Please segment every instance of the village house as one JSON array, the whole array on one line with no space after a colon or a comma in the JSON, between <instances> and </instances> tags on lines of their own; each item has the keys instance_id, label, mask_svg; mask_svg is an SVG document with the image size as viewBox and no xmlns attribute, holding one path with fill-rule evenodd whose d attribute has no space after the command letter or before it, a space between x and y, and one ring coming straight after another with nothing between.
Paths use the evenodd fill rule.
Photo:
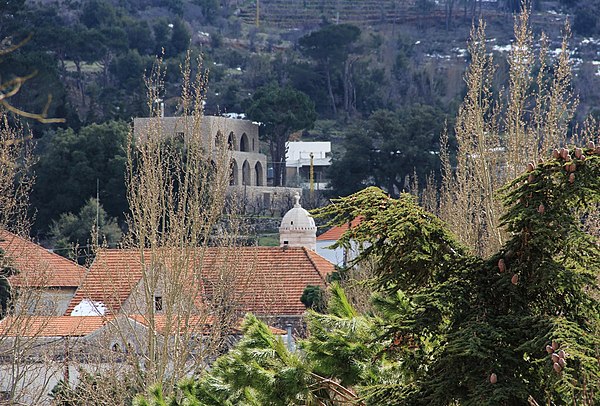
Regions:
<instances>
[{"instance_id":1,"label":"village house","mask_svg":"<svg viewBox=\"0 0 600 406\"><path fill-rule=\"evenodd\" d=\"M82 372L94 374L128 367L128 359L147 356L149 337L158 337L158 345L180 352L182 343L189 354L190 372L194 361L209 362L223 343L229 345L240 337L240 321L247 312L253 313L269 324L272 332L282 337L289 347L294 345L292 335L303 334L303 316L307 309L299 299L308 285L325 287L328 275L335 270L333 265L316 253L316 227L313 219L299 203L300 197L296 194L294 207L285 214L280 226L280 247L259 247L255 246L174 248L154 250L130 249L100 249L88 271L33 244L27 251L38 252L57 263L56 268L48 268L47 282L61 274L64 280L54 284L64 285L68 274L80 286L68 296L59 289L54 302L60 303L63 314L18 312L0 321L0 396L12 397L16 394L27 403L46 404L50 402L49 391L61 380L68 382L73 388ZM32 257L13 253L17 266L25 266ZM216 348L211 342L220 340ZM24 272L22 277L34 275ZM48 294L55 291L47 288Z\"/></svg>"},{"instance_id":2,"label":"village house","mask_svg":"<svg viewBox=\"0 0 600 406\"><path fill-rule=\"evenodd\" d=\"M240 246L234 247L197 247L181 256L165 248L156 261L157 253L149 250L102 249L98 253L83 282L66 309L65 315L86 315L146 314L151 311L162 313L173 295L185 295L186 301L185 306L196 307L199 311L208 307L216 310L225 305L239 317L249 312L261 317L274 326L285 329L290 324L296 329L302 328L302 317L306 309L299 299L307 285L325 286L327 275L334 271L334 266L316 252L316 227L313 219L299 203L300 196L296 194L294 207L286 213L281 222L279 247ZM161 268L151 293L153 309L149 309L148 292L144 291L143 278L149 279L149 267Z\"/></svg>"},{"instance_id":3,"label":"village house","mask_svg":"<svg viewBox=\"0 0 600 406\"><path fill-rule=\"evenodd\" d=\"M331 148L331 142L327 141L310 142L304 141L291 141L286 144L287 148L286 157L286 176L288 183L300 186L305 189L310 189L311 171L312 169L312 185L315 190L324 190L329 188L329 180L327 171L330 166L332 161Z\"/></svg>"},{"instance_id":4,"label":"village house","mask_svg":"<svg viewBox=\"0 0 600 406\"><path fill-rule=\"evenodd\" d=\"M362 221L362 217L358 217L350 222L340 226L334 226L318 236L316 239L316 250L318 254L334 265L340 267L344 267L352 260L357 257L361 246L351 239L349 247L341 246L333 247L346 231L358 225Z\"/></svg>"},{"instance_id":5,"label":"village house","mask_svg":"<svg viewBox=\"0 0 600 406\"><path fill-rule=\"evenodd\" d=\"M18 272L9 278L9 282L12 288L19 292L18 299L14 305L18 306L28 314L49 315L63 315L76 291L82 281L85 274L85 268L30 241L5 230L0 230L0 247L4 252L9 265Z\"/></svg>"}]
</instances>

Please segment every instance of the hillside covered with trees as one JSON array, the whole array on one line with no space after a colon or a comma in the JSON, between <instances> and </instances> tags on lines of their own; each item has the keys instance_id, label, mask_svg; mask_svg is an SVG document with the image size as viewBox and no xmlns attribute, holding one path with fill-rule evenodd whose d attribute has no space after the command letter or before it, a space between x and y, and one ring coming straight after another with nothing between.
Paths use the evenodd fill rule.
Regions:
<instances>
[{"instance_id":1,"label":"hillside covered with trees","mask_svg":"<svg viewBox=\"0 0 600 406\"><path fill-rule=\"evenodd\" d=\"M457 108L465 90L463 74L467 61L466 44L472 19L481 15L488 18L488 35L498 66L494 86L500 88L508 84L507 50L516 6L510 2L447 2L441 4L425 1L355 2L286 2L262 0L257 11L257 2L202 0L157 0L112 2L108 0L71 1L34 1L14 0L2 4L0 36L7 46L28 39L22 46L3 56L0 71L2 78L23 77L35 73L10 101L24 111L41 111L51 94L48 116L63 118L67 121L50 125L30 121L34 137L38 139L36 172L39 180L31 198L36 213L35 232L47 237L52 223L68 213L76 214L99 188L99 200L109 216L121 222L126 208L122 177L124 135L132 118L149 114L143 77L157 56L163 56L167 68L165 114L176 114L180 64L188 47L202 56L209 78L205 110L207 114L246 112L256 100L254 96L273 84L304 93L314 103L317 121L304 123L303 140L331 140L334 148L334 163L329 174L333 196L351 193L367 185L379 185L394 195L409 188L410 178L416 173L421 188L430 172L439 177L439 137L444 127L450 129L450 149L455 148L452 127ZM532 18L534 33L547 30L551 59L560 43L560 30L568 18L573 25L573 85L580 101L573 125L588 113L596 114L598 81L594 49L600 24L596 24L593 2L535 2Z\"/></svg>"}]
</instances>

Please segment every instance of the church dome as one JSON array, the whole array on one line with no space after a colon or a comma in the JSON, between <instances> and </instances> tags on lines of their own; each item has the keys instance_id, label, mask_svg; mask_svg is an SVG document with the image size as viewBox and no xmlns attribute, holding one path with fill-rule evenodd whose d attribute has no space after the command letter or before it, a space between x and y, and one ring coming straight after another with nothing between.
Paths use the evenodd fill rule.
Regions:
<instances>
[{"instance_id":1,"label":"church dome","mask_svg":"<svg viewBox=\"0 0 600 406\"><path fill-rule=\"evenodd\" d=\"M294 196L295 202L294 207L287 212L284 216L279 227L280 237L280 246L304 246L312 250L316 250L316 232L317 228L312 217L300 204L300 197L298 193Z\"/></svg>"}]
</instances>

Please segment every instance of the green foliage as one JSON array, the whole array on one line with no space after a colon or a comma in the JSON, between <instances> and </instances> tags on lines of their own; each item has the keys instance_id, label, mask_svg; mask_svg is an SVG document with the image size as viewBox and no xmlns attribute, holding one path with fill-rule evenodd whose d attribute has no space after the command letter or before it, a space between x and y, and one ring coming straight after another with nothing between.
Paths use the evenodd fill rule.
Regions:
<instances>
[{"instance_id":1,"label":"green foliage","mask_svg":"<svg viewBox=\"0 0 600 406\"><path fill-rule=\"evenodd\" d=\"M324 310L325 306L324 299L324 294L320 286L308 285L304 290L302 295L300 299L303 304L308 308L319 312Z\"/></svg>"},{"instance_id":2,"label":"green foliage","mask_svg":"<svg viewBox=\"0 0 600 406\"><path fill-rule=\"evenodd\" d=\"M355 42L359 39L361 32L358 27L348 24L340 24L336 25L328 25L299 39L298 43L302 53L311 58L317 63L318 69L323 75L333 115L337 116L337 101L334 93L344 92L343 98L345 102L344 108L348 111L349 107L349 93L348 85L350 82L350 70L348 65L345 70L343 65L347 62ZM340 82L344 84L341 89L334 90L334 82Z\"/></svg>"},{"instance_id":3,"label":"green foliage","mask_svg":"<svg viewBox=\"0 0 600 406\"><path fill-rule=\"evenodd\" d=\"M106 0L89 0L83 5L81 18L81 22L90 28L96 28L102 26L108 26L113 25L116 19L116 11L112 5Z\"/></svg>"},{"instance_id":4,"label":"green foliage","mask_svg":"<svg viewBox=\"0 0 600 406\"><path fill-rule=\"evenodd\" d=\"M416 174L422 183L430 173L438 170L439 164L436 152L439 150L438 135L443 129L445 116L442 111L430 106L415 104L395 112L384 110L375 111L364 124L356 126L347 133L343 144L346 151L342 157L334 161L329 173L332 185L336 195L347 195L368 186L374 185L382 188L394 196L409 188L408 178Z\"/></svg>"},{"instance_id":5,"label":"green foliage","mask_svg":"<svg viewBox=\"0 0 600 406\"><path fill-rule=\"evenodd\" d=\"M139 406L162 405L262 405L266 404L273 405L310 404L314 401L309 388L311 379L309 372L300 354L289 352L282 340L272 334L268 327L253 316L249 314L244 321L243 330L244 335L237 345L213 364L209 373L204 374L198 381L184 381L179 385L178 392L171 399L165 399L160 387L152 388L150 401L141 397L137 398L135 404Z\"/></svg>"},{"instance_id":6,"label":"green foliage","mask_svg":"<svg viewBox=\"0 0 600 406\"><path fill-rule=\"evenodd\" d=\"M220 4L219 0L194 0L192 1L200 7L203 15L207 21L207 22L211 23L215 22L215 20L219 13Z\"/></svg>"},{"instance_id":7,"label":"green foliage","mask_svg":"<svg viewBox=\"0 0 600 406\"><path fill-rule=\"evenodd\" d=\"M316 118L314 104L305 94L290 87L280 87L273 84L261 88L254 94L245 113L251 119L261 123L261 134L269 143L270 151L274 169L274 186L285 185L285 168L286 144L292 132L311 128Z\"/></svg>"},{"instance_id":8,"label":"green foliage","mask_svg":"<svg viewBox=\"0 0 600 406\"><path fill-rule=\"evenodd\" d=\"M368 243L356 262L369 258L376 261L374 285L379 292L374 303L381 313L383 337L394 337L402 343L396 351L405 351L415 346L412 357L420 362L406 363L401 379L392 385L379 382L361 389L365 398L375 402L445 405L456 402L467 405L505 405L526 404L529 395L540 402L596 404L598 400L599 366L595 355L600 342L598 334L600 315L597 278L600 267L600 251L597 238L584 233L580 221L587 206L595 207L600 198L600 157L588 149L582 151L588 158L568 161L554 159L540 165L533 172L523 175L504 188L504 201L509 210L502 220L513 236L497 254L486 260L469 255L454 239L439 220L419 209L409 196L403 195L395 201L376 189L370 188L349 197L334 201L334 205L318 210L317 215L333 216L333 224L344 224L359 215L365 220L344 235L339 244L349 244L351 240ZM567 365L557 374L545 348L553 339L567 354ZM576 173L572 176L564 167L576 164ZM498 383L489 383L491 374L497 376Z\"/></svg>"},{"instance_id":9,"label":"green foliage","mask_svg":"<svg viewBox=\"0 0 600 406\"><path fill-rule=\"evenodd\" d=\"M303 53L321 63L333 65L343 63L346 59L350 51L350 47L359 37L361 32L358 27L348 24L340 24L336 25L328 25L299 39L299 44Z\"/></svg>"},{"instance_id":10,"label":"green foliage","mask_svg":"<svg viewBox=\"0 0 600 406\"><path fill-rule=\"evenodd\" d=\"M80 210L78 214L66 213L61 214L58 220L53 220L51 225L49 234L56 252L65 257L70 257L75 254L74 249L75 245L81 245L86 246L93 243L105 243L109 246L114 247L120 240L122 236L122 232L114 218L109 218L106 212L96 199L90 198ZM77 250L77 258L71 259L83 259L85 255L78 255L90 250L83 249ZM94 241L94 234L97 230L98 241Z\"/></svg>"},{"instance_id":11,"label":"green foliage","mask_svg":"<svg viewBox=\"0 0 600 406\"><path fill-rule=\"evenodd\" d=\"M110 217L121 217L127 210L124 179L125 157L124 145L129 128L124 122L109 122L102 124L94 124L83 128L77 132L69 129L46 135L49 139L43 140L39 147L40 153L39 161L34 167L37 179L32 196L33 205L37 208L37 228L44 230L52 220L58 218L60 214L69 212L73 213L78 212L87 199L96 195L97 179L100 192L100 199Z\"/></svg>"},{"instance_id":12,"label":"green foliage","mask_svg":"<svg viewBox=\"0 0 600 406\"><path fill-rule=\"evenodd\" d=\"M171 30L170 42L165 51L167 56L176 56L184 52L188 49L190 45L191 35L190 31L185 22L185 21L180 18L178 18L173 21L173 26Z\"/></svg>"}]
</instances>

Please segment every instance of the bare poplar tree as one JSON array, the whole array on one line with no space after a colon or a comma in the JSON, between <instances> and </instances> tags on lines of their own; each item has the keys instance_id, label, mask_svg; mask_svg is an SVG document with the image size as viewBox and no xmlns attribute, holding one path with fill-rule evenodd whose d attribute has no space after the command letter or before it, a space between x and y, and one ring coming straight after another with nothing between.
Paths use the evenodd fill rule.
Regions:
<instances>
[{"instance_id":1,"label":"bare poplar tree","mask_svg":"<svg viewBox=\"0 0 600 406\"><path fill-rule=\"evenodd\" d=\"M132 258L129 265L141 271L141 276L130 297L116 315L118 320L112 323L113 340L118 339L129 360L131 383L141 389L160 382L168 392L182 378L203 369L209 359L221 349L238 319L230 297L233 287L241 275L233 273L232 267L236 262L236 249L240 225L231 206L225 203L231 172L231 152L221 131L216 134L202 134L203 103L208 76L198 60L198 67L192 67L189 54L182 68L183 80L180 109L182 116L178 118L175 130L165 127L161 107L155 100L162 99L164 68L159 59L146 80L148 92L148 106L151 113L149 124L140 133L130 134L127 150L128 158L126 178L130 211L128 230L123 246ZM216 250L220 259L211 265L218 282L209 286L199 269L214 257ZM118 278L113 268L106 272ZM140 330L139 323L146 327ZM114 283L123 282L115 278Z\"/></svg>"},{"instance_id":2,"label":"bare poplar tree","mask_svg":"<svg viewBox=\"0 0 600 406\"><path fill-rule=\"evenodd\" d=\"M39 358L36 363L26 362L36 355L37 337L25 336L14 333L29 328L30 319L26 313L32 309L40 309L44 303L43 289L49 276L49 269L37 263L37 258L28 245L29 237L30 219L28 215L29 196L34 180L31 170L33 160L31 135L22 127L17 118L10 123L6 110L0 106L0 237L3 249L0 249L0 268L4 295L11 293L3 305L3 326L0 335L0 383L5 396L16 404L25 400L29 403L37 403L46 395L52 374L48 368L40 367L46 364L47 359ZM27 263L26 269L21 269L18 264ZM53 308L46 308L46 314L53 313ZM10 328L5 328L8 323Z\"/></svg>"},{"instance_id":3,"label":"bare poplar tree","mask_svg":"<svg viewBox=\"0 0 600 406\"><path fill-rule=\"evenodd\" d=\"M475 247L476 254L486 255L496 251L506 239L499 222L503 210L495 195L496 191L508 180L523 172L531 161L533 165L542 157L566 142L568 129L577 105L577 98L573 96L571 89L571 63L569 59L568 40L571 32L566 24L561 49L553 64L549 64L547 38L542 34L540 51L536 54L533 48L533 36L529 23L530 11L526 7L515 19L514 27L515 39L508 57L510 67L508 88L499 92L493 90L495 67L492 55L486 47L485 25L482 20L472 30L468 48L471 59L465 78L467 85L467 93L459 110L455 128L458 147L456 168L450 164L447 133L441 136L441 154L443 178L439 201L439 214L455 231L464 244ZM533 69L538 66L536 75Z\"/></svg>"}]
</instances>

